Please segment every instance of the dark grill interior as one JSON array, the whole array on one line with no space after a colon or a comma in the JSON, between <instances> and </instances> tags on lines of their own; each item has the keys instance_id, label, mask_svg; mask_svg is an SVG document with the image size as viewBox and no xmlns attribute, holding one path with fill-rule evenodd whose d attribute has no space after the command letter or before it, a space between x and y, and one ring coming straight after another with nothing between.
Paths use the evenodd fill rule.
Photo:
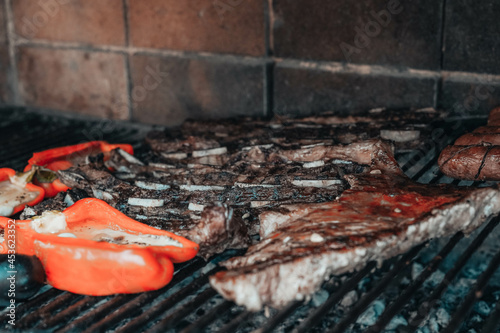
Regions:
<instances>
[{"instance_id":1,"label":"dark grill interior","mask_svg":"<svg viewBox=\"0 0 500 333\"><path fill-rule=\"evenodd\" d=\"M268 309L254 313L225 300L209 286L207 277L219 270L217 262L245 252L231 250L212 258L207 262L199 258L176 266L176 272L171 283L161 290L139 294L98 297L77 295L45 286L35 297L17 306L15 330L71 332L103 332L107 331L128 332L144 331L149 332L179 331L186 332L212 331L221 332L309 332L356 332L360 331L373 332L428 332L443 331L496 332L500 322L500 275L496 273L500 263L500 247L497 243L500 232L497 226L500 221L498 217L489 221L469 237L459 233L450 238L431 241L416 247L403 255L379 264L371 262L363 269L355 273L332 277L309 301L297 301L280 310ZM141 141L148 128L128 124L70 119L15 110L3 110L0 124L0 167L9 167L19 170L23 168L33 152L53 147L100 139L116 142L132 143L140 154ZM417 151L398 153L396 157L407 174L414 179L426 183L452 183L460 185L492 185L478 182L455 181L442 175L435 164L441 147L437 146L423 154ZM448 141L463 133L466 128L452 131ZM473 127L485 119L461 122ZM3 324L8 320L4 312L1 316ZM4 325L5 329L14 330L10 325ZM423 322L426 327L418 328Z\"/></svg>"}]
</instances>

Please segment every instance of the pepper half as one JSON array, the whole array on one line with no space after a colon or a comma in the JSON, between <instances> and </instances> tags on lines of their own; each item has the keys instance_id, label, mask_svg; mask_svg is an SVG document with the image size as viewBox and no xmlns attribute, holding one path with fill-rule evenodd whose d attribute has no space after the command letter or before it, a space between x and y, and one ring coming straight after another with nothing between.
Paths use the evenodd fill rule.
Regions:
<instances>
[{"instance_id":1,"label":"pepper half","mask_svg":"<svg viewBox=\"0 0 500 333\"><path fill-rule=\"evenodd\" d=\"M92 198L79 201L62 212L46 212L40 217L29 220L21 220L15 222L16 238L16 253L28 255L36 255L41 261L47 276L47 282L53 287L75 293L98 296L120 293L134 293L158 289L169 283L173 275L173 263L183 262L191 259L197 254L199 246L195 243L169 232L156 229L131 219L101 200ZM0 239L0 253L6 253L8 248L4 241ZM6 228L9 219L0 217L0 227Z\"/></svg>"},{"instance_id":2,"label":"pepper half","mask_svg":"<svg viewBox=\"0 0 500 333\"><path fill-rule=\"evenodd\" d=\"M25 168L25 171L31 170L32 166L37 165L52 171L63 170L67 169L77 164L80 160L84 160L86 157L95 152L104 153L106 161L108 153L113 149L120 148L130 154L133 154L133 147L128 144L110 144L104 141L93 141L85 143L56 148L34 153L32 158L28 160L28 164ZM57 193L66 191L70 188L65 185L58 179L56 174L51 172L47 172L39 171L32 181L37 185L44 188L45 192L45 197L54 197Z\"/></svg>"},{"instance_id":3,"label":"pepper half","mask_svg":"<svg viewBox=\"0 0 500 333\"><path fill-rule=\"evenodd\" d=\"M18 173L14 170L9 168L0 168L0 216L10 216L23 210L26 205L32 206L43 200L45 193L44 189L31 183L30 182L36 170L32 170L25 173Z\"/></svg>"}]
</instances>

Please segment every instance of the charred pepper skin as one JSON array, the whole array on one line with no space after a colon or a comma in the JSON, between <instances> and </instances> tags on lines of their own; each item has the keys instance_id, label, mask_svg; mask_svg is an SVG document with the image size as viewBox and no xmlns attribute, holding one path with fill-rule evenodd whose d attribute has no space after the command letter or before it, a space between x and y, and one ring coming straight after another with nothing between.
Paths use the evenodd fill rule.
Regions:
<instances>
[{"instance_id":1,"label":"charred pepper skin","mask_svg":"<svg viewBox=\"0 0 500 333\"><path fill-rule=\"evenodd\" d=\"M36 197L32 200L28 202L20 203L19 205L15 206L12 212L9 216L11 216L23 210L27 206L33 206L43 200L45 196L45 192L43 188L35 185L29 182L29 179L24 187L27 191L37 193ZM15 170L8 168L0 168L0 182L10 182L12 177L16 176L17 174Z\"/></svg>"},{"instance_id":2,"label":"charred pepper skin","mask_svg":"<svg viewBox=\"0 0 500 333\"><path fill-rule=\"evenodd\" d=\"M25 172L29 170L35 165L40 166L53 171L64 170L74 166L73 162L71 160L75 158L88 156L93 151L104 152L106 160L106 156L111 150L119 148L133 155L133 147L128 144L110 144L104 141L92 141L75 145L60 147L47 150L40 152L34 153L32 158L28 159L28 164L25 168ZM56 193L68 191L69 187L63 184L58 178L50 180L43 180L36 175L33 182L45 190L45 198L53 197L58 194Z\"/></svg>"},{"instance_id":3,"label":"charred pepper skin","mask_svg":"<svg viewBox=\"0 0 500 333\"><path fill-rule=\"evenodd\" d=\"M154 228L133 220L101 200L92 198L80 200L62 212L67 225L63 233L76 232L85 228L121 230L129 235L152 235L168 237L177 245L160 245L156 246L133 243L121 244L114 244L107 241L78 238L59 237L56 233L39 233L34 230L30 220L16 220L16 250L18 254L35 255L41 261L47 276L47 283L56 288L80 294L99 296L121 293L134 293L158 289L169 283L173 276L173 263L185 262L195 257L199 248L197 244L175 234ZM0 218L0 227L6 228L8 218ZM6 253L7 247L5 243L0 243L0 253Z\"/></svg>"}]
</instances>

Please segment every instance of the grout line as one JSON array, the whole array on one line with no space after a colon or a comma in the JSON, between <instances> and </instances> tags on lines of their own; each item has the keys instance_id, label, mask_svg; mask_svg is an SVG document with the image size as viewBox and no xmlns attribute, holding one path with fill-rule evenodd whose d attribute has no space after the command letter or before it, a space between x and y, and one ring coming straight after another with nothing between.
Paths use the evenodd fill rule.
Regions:
<instances>
[{"instance_id":1,"label":"grout line","mask_svg":"<svg viewBox=\"0 0 500 333\"><path fill-rule=\"evenodd\" d=\"M172 57L181 57L191 59L210 59L228 62L245 62L249 64L253 64L260 65L272 60L268 57L258 57L226 54L222 54L206 52L199 52L168 50L161 50L157 49L128 46L98 45L92 45L77 43L57 42L46 40L36 39L38 40L28 40L20 37L16 42L16 46L37 47L55 49L66 49L79 50L91 52L112 52L132 55L139 54Z\"/></svg>"},{"instance_id":2,"label":"grout line","mask_svg":"<svg viewBox=\"0 0 500 333\"><path fill-rule=\"evenodd\" d=\"M434 108L437 108L441 100L442 94L443 85L444 77L443 73L444 63L445 41L445 20L446 14L446 0L442 1L441 15L440 38L439 69L440 67L441 74L434 87Z\"/></svg>"},{"instance_id":3,"label":"grout line","mask_svg":"<svg viewBox=\"0 0 500 333\"><path fill-rule=\"evenodd\" d=\"M446 15L446 11L447 1L443 0L442 7L442 13L441 20L442 18L441 25L441 41L440 65L440 69L443 70L444 68L444 59L445 45L445 41Z\"/></svg>"},{"instance_id":4,"label":"grout line","mask_svg":"<svg viewBox=\"0 0 500 333\"><path fill-rule=\"evenodd\" d=\"M274 58L272 63L265 64L263 67L263 109L265 117L271 117L273 113L273 107L272 103L273 97L273 72ZM273 54L271 46L272 35L271 26L271 0L262 0L262 4L264 12L264 33L265 53L266 57L270 57Z\"/></svg>"},{"instance_id":5,"label":"grout line","mask_svg":"<svg viewBox=\"0 0 500 333\"><path fill-rule=\"evenodd\" d=\"M416 69L409 68L403 70L399 67L382 65L374 65L356 64L340 62L316 61L289 59L275 58L277 62L281 67L302 69L308 69L325 71L333 73L349 73L363 75L377 75L397 77L420 78L437 78L441 75L440 71Z\"/></svg>"},{"instance_id":6,"label":"grout line","mask_svg":"<svg viewBox=\"0 0 500 333\"><path fill-rule=\"evenodd\" d=\"M19 81L17 65L16 50L16 37L15 33L14 20L11 3L11 0L4 0L5 6L5 13L7 24L7 29L8 49L10 61L10 72L11 74L10 81L14 99L13 104L18 105L22 105L19 89Z\"/></svg>"},{"instance_id":7,"label":"grout line","mask_svg":"<svg viewBox=\"0 0 500 333\"><path fill-rule=\"evenodd\" d=\"M125 72L127 84L127 94L126 98L128 103L128 120L132 119L133 112L132 107L132 78L130 60L130 54L125 54ZM129 15L128 17L129 10L129 5L128 0L123 0L124 22L125 43L128 49L130 45Z\"/></svg>"},{"instance_id":8,"label":"grout line","mask_svg":"<svg viewBox=\"0 0 500 333\"><path fill-rule=\"evenodd\" d=\"M484 73L462 72L458 71L428 70L408 68L404 69L395 66L356 64L342 62L292 59L287 59L269 56L260 57L213 53L207 52L194 52L165 50L161 50L149 48L114 46L89 45L77 43L56 42L44 40L27 40L19 37L14 39L14 46L36 47L54 49L73 49L94 52L111 52L131 55L140 54L155 56L174 57L193 59L203 59L234 63L242 63L250 65L256 65L271 64L277 66L288 68L320 70L335 73L350 73L362 75L379 75L396 77L419 78L439 78L442 76L449 80L459 79L474 82L483 80L494 81L500 81L500 75L495 75ZM11 0L3 0L8 2Z\"/></svg>"},{"instance_id":9,"label":"grout line","mask_svg":"<svg viewBox=\"0 0 500 333\"><path fill-rule=\"evenodd\" d=\"M266 56L270 56L274 55L274 46L273 29L273 25L274 15L272 1L274 0L264 0L264 10L265 16L264 14L265 22L265 34L266 52Z\"/></svg>"},{"instance_id":10,"label":"grout line","mask_svg":"<svg viewBox=\"0 0 500 333\"><path fill-rule=\"evenodd\" d=\"M128 16L129 10L129 5L128 0L124 0L122 1L123 5L123 11L124 27L125 43L127 47L127 49L130 45L130 39L129 20L129 14Z\"/></svg>"},{"instance_id":11,"label":"grout line","mask_svg":"<svg viewBox=\"0 0 500 333\"><path fill-rule=\"evenodd\" d=\"M274 35L274 24L275 20L274 9L274 0L268 0L269 24L270 33L269 34L269 44L270 52L273 56L275 52Z\"/></svg>"},{"instance_id":12,"label":"grout line","mask_svg":"<svg viewBox=\"0 0 500 333\"><path fill-rule=\"evenodd\" d=\"M443 83L443 77L442 75L436 80L434 88L434 95L433 106L436 110L438 107L439 102L440 104L441 99Z\"/></svg>"},{"instance_id":13,"label":"grout line","mask_svg":"<svg viewBox=\"0 0 500 333\"><path fill-rule=\"evenodd\" d=\"M444 65L445 40L445 35L446 21L445 23L446 15L446 7L447 5L446 0L443 0L442 4L441 15L440 38L440 53L439 66L441 74L438 80L436 81L434 89L435 89L434 94L434 108L437 109L442 97L443 91L442 92L444 77L445 75L443 71Z\"/></svg>"},{"instance_id":14,"label":"grout line","mask_svg":"<svg viewBox=\"0 0 500 333\"><path fill-rule=\"evenodd\" d=\"M452 81L456 81L472 83L479 83L484 84L485 82L500 83L500 74L478 73L469 72L453 71L444 71L444 69L441 73L447 80Z\"/></svg>"},{"instance_id":15,"label":"grout line","mask_svg":"<svg viewBox=\"0 0 500 333\"><path fill-rule=\"evenodd\" d=\"M265 78L264 85L264 112L266 117L273 117L274 115L274 85L274 63L269 63L264 66L264 72Z\"/></svg>"}]
</instances>

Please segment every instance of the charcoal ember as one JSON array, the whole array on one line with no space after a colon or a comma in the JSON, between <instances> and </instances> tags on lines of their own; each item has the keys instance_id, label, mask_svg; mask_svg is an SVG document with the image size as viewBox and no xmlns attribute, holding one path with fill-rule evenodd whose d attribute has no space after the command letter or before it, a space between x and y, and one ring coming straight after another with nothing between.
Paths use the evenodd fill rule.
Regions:
<instances>
[{"instance_id":1,"label":"charcoal ember","mask_svg":"<svg viewBox=\"0 0 500 333\"><path fill-rule=\"evenodd\" d=\"M385 259L407 251L412 247L431 238L451 235L458 231L471 232L490 216L500 212L500 192L498 188L466 188L443 184L439 185L418 184L406 177L393 158L391 149L384 142L370 141L343 146L331 147L319 152L314 148L299 157L306 160L320 153L333 158L341 158L371 167L363 173L344 175L350 186L337 200L323 203L285 205L260 213L260 242L250 247L244 256L231 258L221 264L229 270L220 272L210 277L210 284L226 298L246 307L250 310L259 310L265 306L280 308L294 300L300 300L310 297L331 274L341 274L363 267L368 261ZM290 157L300 158L293 153L289 153Z\"/></svg>"}]
</instances>

